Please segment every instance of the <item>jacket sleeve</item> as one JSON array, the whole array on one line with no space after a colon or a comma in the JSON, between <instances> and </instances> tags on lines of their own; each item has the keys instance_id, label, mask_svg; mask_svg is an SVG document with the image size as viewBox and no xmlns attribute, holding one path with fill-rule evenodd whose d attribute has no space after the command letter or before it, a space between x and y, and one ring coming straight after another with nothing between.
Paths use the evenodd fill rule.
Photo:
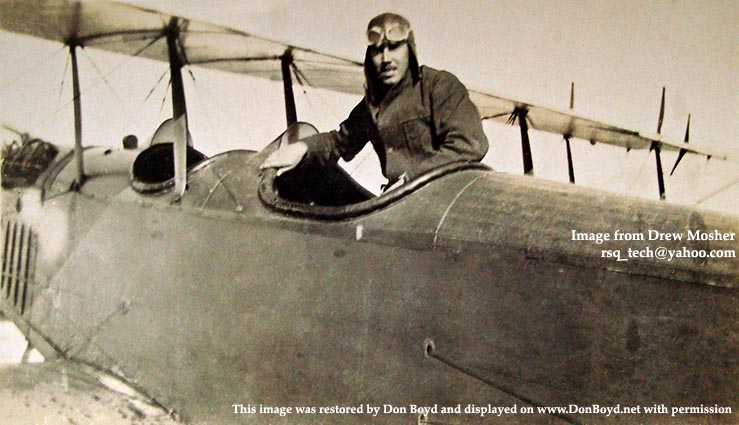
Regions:
<instances>
[{"instance_id":1,"label":"jacket sleeve","mask_svg":"<svg viewBox=\"0 0 739 425\"><path fill-rule=\"evenodd\" d=\"M429 93L429 99L431 108L431 117L436 135L435 140L439 154L427 160L434 162L433 167L456 160L481 161L487 152L488 148L488 140L483 131L480 117L476 107L470 99L466 88L452 73L441 71L429 80L430 86L425 87ZM431 168L431 164L424 164L424 168Z\"/></svg>"},{"instance_id":2,"label":"jacket sleeve","mask_svg":"<svg viewBox=\"0 0 739 425\"><path fill-rule=\"evenodd\" d=\"M352 111L347 119L341 123L338 130L322 133L303 139L303 141L308 147L309 154L320 156L324 161L336 163L340 157L348 162L355 157L363 148L369 140L369 131L371 120L365 101L363 99Z\"/></svg>"}]
</instances>

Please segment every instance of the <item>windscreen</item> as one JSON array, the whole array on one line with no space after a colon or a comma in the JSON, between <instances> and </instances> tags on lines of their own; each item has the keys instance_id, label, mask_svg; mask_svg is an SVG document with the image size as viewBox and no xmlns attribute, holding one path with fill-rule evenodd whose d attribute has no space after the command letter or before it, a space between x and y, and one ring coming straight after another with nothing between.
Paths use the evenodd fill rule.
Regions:
<instances>
[{"instance_id":1,"label":"windscreen","mask_svg":"<svg viewBox=\"0 0 739 425\"><path fill-rule=\"evenodd\" d=\"M49 167L59 153L58 149L53 145L38 139L31 139L22 143L14 142L8 145L3 146L2 153L2 187L7 189L10 188L27 187L35 184L40 175Z\"/></svg>"}]
</instances>

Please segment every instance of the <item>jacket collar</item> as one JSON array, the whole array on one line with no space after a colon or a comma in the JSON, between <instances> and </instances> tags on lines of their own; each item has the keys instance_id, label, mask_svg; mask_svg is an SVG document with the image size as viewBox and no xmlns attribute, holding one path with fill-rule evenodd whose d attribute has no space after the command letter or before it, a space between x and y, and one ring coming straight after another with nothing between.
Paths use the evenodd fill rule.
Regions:
<instances>
[{"instance_id":1,"label":"jacket collar","mask_svg":"<svg viewBox=\"0 0 739 425\"><path fill-rule=\"evenodd\" d=\"M413 85L413 79L410 71L408 71L403 78L397 83L391 87L380 102L376 102L372 93L367 92L366 97L370 105L376 108L390 103L401 93L407 88Z\"/></svg>"}]
</instances>

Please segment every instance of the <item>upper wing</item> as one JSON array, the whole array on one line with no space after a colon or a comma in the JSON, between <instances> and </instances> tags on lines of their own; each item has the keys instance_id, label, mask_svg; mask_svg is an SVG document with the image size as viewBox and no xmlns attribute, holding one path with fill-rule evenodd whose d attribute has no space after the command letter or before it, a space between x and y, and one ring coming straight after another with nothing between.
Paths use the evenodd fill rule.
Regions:
<instances>
[{"instance_id":1,"label":"upper wing","mask_svg":"<svg viewBox=\"0 0 739 425\"><path fill-rule=\"evenodd\" d=\"M232 29L176 17L156 11L148 10L131 5L102 1L36 0L0 0L0 5L3 11L0 15L0 28L5 30L69 44L76 44L124 54L144 57L168 62L168 52L164 32L173 18L177 18L180 31L180 51L185 63L210 67L230 72L240 73L277 80L281 79L281 59L286 50L291 49L294 64L299 67L302 77L312 86L354 94L363 94L364 77L361 63L278 42Z\"/></svg>"},{"instance_id":2,"label":"upper wing","mask_svg":"<svg viewBox=\"0 0 739 425\"><path fill-rule=\"evenodd\" d=\"M483 118L506 122L514 111L524 110L533 127L538 130L590 141L594 143L603 143L623 147L627 149L650 149L654 143L659 143L661 149L674 151L681 150L708 157L717 157L725 160L729 158L725 155L691 147L686 144L666 140L659 134L647 134L637 131L627 129L547 108L537 106L476 91L471 91L470 96Z\"/></svg>"},{"instance_id":3,"label":"upper wing","mask_svg":"<svg viewBox=\"0 0 739 425\"><path fill-rule=\"evenodd\" d=\"M179 42L183 63L203 66L275 80L282 79L282 58L288 51L292 56L292 62L299 79L310 86L357 95L364 95L364 77L362 63L271 40L241 31L186 19L130 5L100 1L40 0L0 0L0 29L34 36L65 43L93 47L124 54L169 61L164 29L176 18L180 33ZM482 117L506 121L513 112L525 110L535 129L571 137L633 149L648 149L656 143L664 150L683 150L694 154L727 159L724 155L690 147L686 144L668 141L658 134L650 135L561 112L472 90L470 94Z\"/></svg>"}]
</instances>

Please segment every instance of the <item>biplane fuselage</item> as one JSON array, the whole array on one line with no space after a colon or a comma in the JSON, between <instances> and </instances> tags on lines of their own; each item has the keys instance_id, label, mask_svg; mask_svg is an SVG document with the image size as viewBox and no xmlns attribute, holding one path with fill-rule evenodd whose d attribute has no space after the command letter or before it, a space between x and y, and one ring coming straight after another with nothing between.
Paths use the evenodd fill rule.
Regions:
<instances>
[{"instance_id":1,"label":"biplane fuselage","mask_svg":"<svg viewBox=\"0 0 739 425\"><path fill-rule=\"evenodd\" d=\"M735 257L739 224L736 217L494 172L478 164L448 164L377 198L371 198L340 170L303 167L276 179L274 170L260 171L259 166L278 141L261 152L232 151L206 158L189 146L181 68L190 64L284 80L288 123L296 121L292 74L321 88L361 94L364 75L359 63L267 40L244 33L116 3L35 0L9 4L0 21L3 29L66 43L72 59L76 133L75 150L23 148L4 167L3 203L1 309L46 357L63 359L116 376L187 423L278 422L464 422L494 419L473 414L419 416L409 406L630 406L651 404L734 407L733 414L717 418L735 422L739 363L739 265ZM81 111L75 52L82 46L168 61L171 69L174 142L135 151L82 146ZM546 131L636 149L654 148L659 165L659 148L709 155L636 132L474 91L471 96L482 116L520 122L523 142L531 117ZM362 407L364 412L336 416L319 408ZM577 411L556 416L571 423L593 419ZM683 239L634 240L651 232ZM549 422L553 416L535 413L516 419ZM658 248L690 254L655 258ZM619 415L615 420L644 421L643 416ZM299 414L296 406L316 408L316 413ZM691 420L716 420L714 416L697 415ZM721 257L692 255L720 251ZM605 233L613 235L609 241L596 240Z\"/></svg>"},{"instance_id":2,"label":"biplane fuselage","mask_svg":"<svg viewBox=\"0 0 739 425\"><path fill-rule=\"evenodd\" d=\"M78 191L69 190L77 177L71 154L61 155L30 191L42 194L43 202L21 202L20 212L4 216L3 309L45 355L86 363L122 378L189 423L292 420L322 422L333 420L325 415L288 416L234 413L234 404L258 406L450 406L463 405L631 405L646 404L731 406L739 389L737 323L739 312L738 272L736 259L630 259L624 262L602 257L601 250L639 248L636 242L573 241L572 232L679 233L694 231L737 233L736 218L473 168L451 170L380 208L340 219L292 217L269 207L259 196L260 186L270 182L258 169L265 153L234 151L214 156L189 169L187 193L175 205L167 195L145 195L132 190L130 172L137 152L92 148L84 151L89 178ZM658 242L671 249L737 249L737 241ZM390 422L416 420L419 414L380 414L375 420ZM342 416L342 420L365 421L366 415Z\"/></svg>"}]
</instances>

